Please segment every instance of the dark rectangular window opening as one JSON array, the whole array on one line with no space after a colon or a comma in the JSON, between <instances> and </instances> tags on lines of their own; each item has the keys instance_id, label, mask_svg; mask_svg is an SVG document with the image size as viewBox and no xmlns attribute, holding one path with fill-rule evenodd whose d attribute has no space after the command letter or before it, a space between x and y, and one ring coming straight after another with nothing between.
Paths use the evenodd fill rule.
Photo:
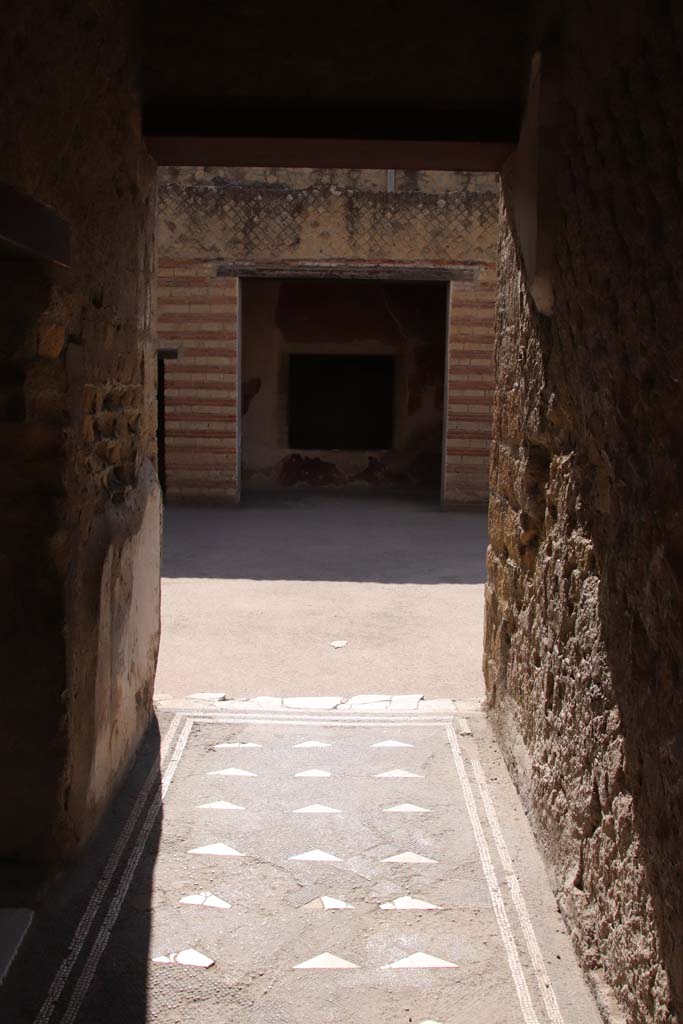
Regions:
<instances>
[{"instance_id":1,"label":"dark rectangular window opening","mask_svg":"<svg viewBox=\"0 0 683 1024\"><path fill-rule=\"evenodd\" d=\"M289 358L289 444L292 449L337 449L346 450L391 449L393 441L394 376L394 357L373 355L326 355L292 354Z\"/></svg>"}]
</instances>

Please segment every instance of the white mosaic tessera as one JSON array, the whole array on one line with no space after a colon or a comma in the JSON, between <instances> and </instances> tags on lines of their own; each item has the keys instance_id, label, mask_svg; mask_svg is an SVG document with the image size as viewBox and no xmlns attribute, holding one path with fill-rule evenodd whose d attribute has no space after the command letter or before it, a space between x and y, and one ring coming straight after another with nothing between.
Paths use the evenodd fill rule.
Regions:
<instances>
[{"instance_id":1,"label":"white mosaic tessera","mask_svg":"<svg viewBox=\"0 0 683 1024\"><path fill-rule=\"evenodd\" d=\"M205 891L184 897L179 901L181 904L194 905L218 909L231 909L231 904L209 892Z\"/></svg>"},{"instance_id":2,"label":"white mosaic tessera","mask_svg":"<svg viewBox=\"0 0 683 1024\"><path fill-rule=\"evenodd\" d=\"M202 953L192 948L188 948L177 953L172 953L167 956L163 955L159 956L153 958L153 962L159 964L171 965L176 964L183 966L190 966L204 968L208 968L214 965L215 961Z\"/></svg>"}]
</instances>

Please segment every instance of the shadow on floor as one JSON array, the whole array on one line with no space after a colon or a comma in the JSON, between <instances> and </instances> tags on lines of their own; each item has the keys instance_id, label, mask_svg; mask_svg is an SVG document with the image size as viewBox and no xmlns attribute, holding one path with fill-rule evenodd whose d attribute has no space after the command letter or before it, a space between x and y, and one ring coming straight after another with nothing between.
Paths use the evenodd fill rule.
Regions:
<instances>
[{"instance_id":1,"label":"shadow on floor","mask_svg":"<svg viewBox=\"0 0 683 1024\"><path fill-rule=\"evenodd\" d=\"M75 864L65 867L63 879L44 894L32 925L0 991L0 1020L15 1024L141 1024L148 1020L148 974L150 959L151 898L154 867L160 843L162 812L155 809L160 792L160 730L155 718L122 787L96 833Z\"/></svg>"},{"instance_id":2,"label":"shadow on floor","mask_svg":"<svg viewBox=\"0 0 683 1024\"><path fill-rule=\"evenodd\" d=\"M277 495L247 495L239 508L169 508L165 509L163 577L198 578L440 584L482 584L485 580L485 557L487 542L487 520L485 512L442 512L434 499L297 494Z\"/></svg>"}]
</instances>

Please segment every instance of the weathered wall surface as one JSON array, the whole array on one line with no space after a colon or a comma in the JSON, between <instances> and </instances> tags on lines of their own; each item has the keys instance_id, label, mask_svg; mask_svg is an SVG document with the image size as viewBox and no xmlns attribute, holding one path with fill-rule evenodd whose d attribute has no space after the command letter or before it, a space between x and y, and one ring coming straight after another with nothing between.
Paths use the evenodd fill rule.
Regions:
<instances>
[{"instance_id":1,"label":"weathered wall surface","mask_svg":"<svg viewBox=\"0 0 683 1024\"><path fill-rule=\"evenodd\" d=\"M166 168L160 183L158 240L160 255L166 258L220 259L240 274L255 266L262 270L269 265L286 268L288 264L375 264L412 263L439 265L494 260L498 226L498 181L496 175L397 172L396 191L387 193L386 172L255 170L250 173L235 170Z\"/></svg>"},{"instance_id":2,"label":"weathered wall surface","mask_svg":"<svg viewBox=\"0 0 683 1024\"><path fill-rule=\"evenodd\" d=\"M363 489L430 489L438 492L441 460L447 291L446 284L349 281L249 279L242 282L243 482L244 489L312 486ZM386 451L294 450L288 443L288 356L294 353L392 355L395 361L393 447Z\"/></svg>"},{"instance_id":3,"label":"weathered wall surface","mask_svg":"<svg viewBox=\"0 0 683 1024\"><path fill-rule=\"evenodd\" d=\"M628 1022L670 1024L683 1016L683 634L682 422L681 417L683 274L680 242L683 202L679 162L683 144L682 21L672 5L580 3L556 28L551 71L556 98L552 110L556 155L554 253L555 306L551 317L540 317L529 297L506 186L500 262L501 295L498 309L485 666L489 700L510 761L555 875L560 899L585 964L612 987Z\"/></svg>"},{"instance_id":4,"label":"weathered wall surface","mask_svg":"<svg viewBox=\"0 0 683 1024\"><path fill-rule=\"evenodd\" d=\"M415 439L424 457L414 450L415 472L408 470L410 444L402 438L403 455L389 465L372 465L371 471L354 456L341 456L334 462L340 476L329 470L327 459L319 453L310 461L291 461L292 481L347 484L355 477L369 485L415 484L427 461L436 464L435 452L446 450L441 481L444 506L485 502L488 491L487 468L490 431L491 363L495 285L494 263L498 233L498 175L449 172L370 171L275 168L174 168L161 169L159 212L159 346L179 349L178 363L168 363L168 373L196 399L189 418L168 411L169 445L178 447L177 462L185 460L187 472L175 473L179 487L168 485L169 500L235 501L239 463L238 417L235 408L235 375L240 347L230 348L237 328L227 323L220 334L222 282L251 276L380 279L438 279L451 282L453 300L446 377L446 428L436 443L437 409L430 412L430 441ZM246 419L248 486L273 485L273 467L292 455L284 445L282 403L256 425L255 419L269 392L266 386ZM274 366L254 365L255 349L251 341L243 379L247 408L254 380L273 379ZM200 328L214 339L213 353L189 352L188 343ZM267 310L254 308L248 315L266 329ZM265 281L264 294L274 294Z\"/></svg>"},{"instance_id":5,"label":"weathered wall surface","mask_svg":"<svg viewBox=\"0 0 683 1024\"><path fill-rule=\"evenodd\" d=\"M21 861L71 852L91 830L149 720L158 635L160 502L154 463L154 359L149 342L155 174L141 144L134 27L126 4L105 0L100 4L11 3L3 12L4 93L0 180L56 210L72 227L71 269L49 269L36 263L3 264L0 370L0 445L8 467L2 478L2 549L3 695L0 796L4 817L0 854Z\"/></svg>"}]
</instances>

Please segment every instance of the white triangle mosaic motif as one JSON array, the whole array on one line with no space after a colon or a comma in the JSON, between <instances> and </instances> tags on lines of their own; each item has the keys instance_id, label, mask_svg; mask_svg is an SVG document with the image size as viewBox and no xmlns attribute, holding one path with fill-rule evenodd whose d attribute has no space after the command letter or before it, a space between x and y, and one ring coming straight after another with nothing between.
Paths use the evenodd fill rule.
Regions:
<instances>
[{"instance_id":1,"label":"white triangle mosaic motif","mask_svg":"<svg viewBox=\"0 0 683 1024\"><path fill-rule=\"evenodd\" d=\"M354 909L352 905L344 901L325 895L315 899L304 905L304 909L320 909L327 910L350 909Z\"/></svg>"},{"instance_id":2,"label":"white triangle mosaic motif","mask_svg":"<svg viewBox=\"0 0 683 1024\"><path fill-rule=\"evenodd\" d=\"M372 748L390 748L409 747L413 747L413 744L395 740L387 740L372 744Z\"/></svg>"},{"instance_id":3,"label":"white triangle mosaic motif","mask_svg":"<svg viewBox=\"0 0 683 1024\"><path fill-rule=\"evenodd\" d=\"M408 896L404 896L398 898L393 901L380 904L380 909L387 910L430 910L428 909L441 910L443 908L425 901Z\"/></svg>"},{"instance_id":4,"label":"white triangle mosaic motif","mask_svg":"<svg viewBox=\"0 0 683 1024\"><path fill-rule=\"evenodd\" d=\"M198 809L234 810L245 810L243 806L238 805L225 801L216 801L198 805Z\"/></svg>"},{"instance_id":5,"label":"white triangle mosaic motif","mask_svg":"<svg viewBox=\"0 0 683 1024\"><path fill-rule=\"evenodd\" d=\"M262 745L254 742L225 742L214 745L212 749L216 750L221 749L248 748L261 748Z\"/></svg>"},{"instance_id":6,"label":"white triangle mosaic motif","mask_svg":"<svg viewBox=\"0 0 683 1024\"><path fill-rule=\"evenodd\" d=\"M294 810L293 813L298 813L302 814L306 813L311 814L337 814L342 812L340 810L323 805L314 804Z\"/></svg>"},{"instance_id":7,"label":"white triangle mosaic motif","mask_svg":"<svg viewBox=\"0 0 683 1024\"><path fill-rule=\"evenodd\" d=\"M326 861L330 862L334 861L339 862L340 858L319 849L315 849L298 855L290 856L288 860L315 861Z\"/></svg>"},{"instance_id":8,"label":"white triangle mosaic motif","mask_svg":"<svg viewBox=\"0 0 683 1024\"><path fill-rule=\"evenodd\" d=\"M317 748L328 747L331 745L328 743L315 740L310 740L295 745L293 749Z\"/></svg>"},{"instance_id":9,"label":"white triangle mosaic motif","mask_svg":"<svg viewBox=\"0 0 683 1024\"><path fill-rule=\"evenodd\" d=\"M245 855L225 844L221 843L215 843L190 850L189 852L193 854L232 857L242 857Z\"/></svg>"},{"instance_id":10,"label":"white triangle mosaic motif","mask_svg":"<svg viewBox=\"0 0 683 1024\"><path fill-rule=\"evenodd\" d=\"M435 860L406 850L405 852L383 859L381 863L409 863L413 864L420 863L437 863Z\"/></svg>"},{"instance_id":11,"label":"white triangle mosaic motif","mask_svg":"<svg viewBox=\"0 0 683 1024\"><path fill-rule=\"evenodd\" d=\"M172 953L167 956L163 955L152 958L154 963L163 964L178 964L184 966L192 966L206 968L210 967L216 962L195 949L189 948L176 953Z\"/></svg>"},{"instance_id":12,"label":"white triangle mosaic motif","mask_svg":"<svg viewBox=\"0 0 683 1024\"><path fill-rule=\"evenodd\" d=\"M388 779L401 778L424 778L426 776L400 769L395 769L381 773L374 776L376 778L384 778Z\"/></svg>"},{"instance_id":13,"label":"white triangle mosaic motif","mask_svg":"<svg viewBox=\"0 0 683 1024\"><path fill-rule=\"evenodd\" d=\"M458 965L423 952L418 952L407 957L386 965L381 969L397 969L444 968L456 968Z\"/></svg>"},{"instance_id":14,"label":"white triangle mosaic motif","mask_svg":"<svg viewBox=\"0 0 683 1024\"><path fill-rule=\"evenodd\" d=\"M357 965L328 952L325 952L307 961L294 965L293 969L344 969L357 968Z\"/></svg>"},{"instance_id":15,"label":"white triangle mosaic motif","mask_svg":"<svg viewBox=\"0 0 683 1024\"><path fill-rule=\"evenodd\" d=\"M221 770L217 770L206 773L209 775L228 776L256 777L255 774L249 771L234 767L230 767Z\"/></svg>"},{"instance_id":16,"label":"white triangle mosaic motif","mask_svg":"<svg viewBox=\"0 0 683 1024\"><path fill-rule=\"evenodd\" d=\"M410 803L406 803L383 809L387 813L430 813L430 810Z\"/></svg>"},{"instance_id":17,"label":"white triangle mosaic motif","mask_svg":"<svg viewBox=\"0 0 683 1024\"><path fill-rule=\"evenodd\" d=\"M294 778L316 778L331 777L331 772L319 769L310 769L310 770L299 772L295 774Z\"/></svg>"},{"instance_id":18,"label":"white triangle mosaic motif","mask_svg":"<svg viewBox=\"0 0 683 1024\"><path fill-rule=\"evenodd\" d=\"M230 909L232 904L216 896L210 892L206 891L184 897L179 901L181 904L202 906L219 909Z\"/></svg>"}]
</instances>

